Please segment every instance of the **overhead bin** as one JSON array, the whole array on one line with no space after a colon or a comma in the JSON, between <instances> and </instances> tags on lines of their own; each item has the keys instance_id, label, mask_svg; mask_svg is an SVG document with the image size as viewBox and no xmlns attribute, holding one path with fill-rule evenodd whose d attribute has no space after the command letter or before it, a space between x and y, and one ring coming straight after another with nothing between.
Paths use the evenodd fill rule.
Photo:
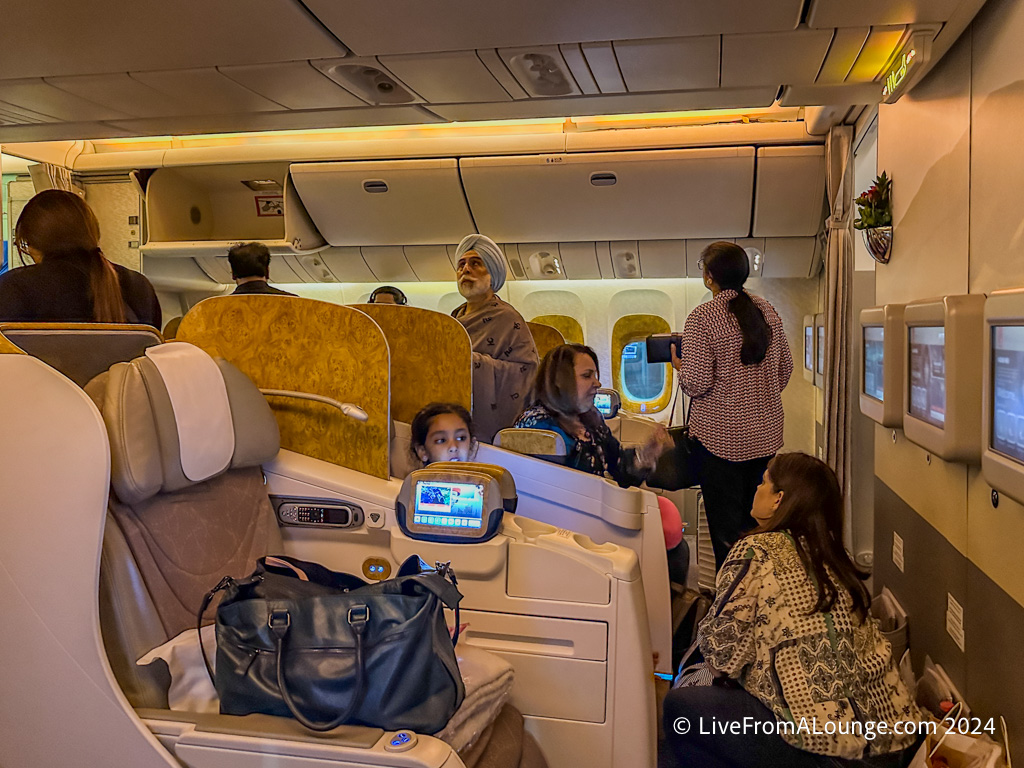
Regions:
<instances>
[{"instance_id":1,"label":"overhead bin","mask_svg":"<svg viewBox=\"0 0 1024 768\"><path fill-rule=\"evenodd\" d=\"M820 145L805 146L764 147L757 150L757 175L754 212L753 233L754 237L787 237L815 235L821 227L824 217L826 168L824 147Z\"/></svg>"},{"instance_id":2,"label":"overhead bin","mask_svg":"<svg viewBox=\"0 0 1024 768\"><path fill-rule=\"evenodd\" d=\"M301 163L290 165L290 176L305 207L328 243L335 246L362 246L441 245L459 241L466 234L476 231L460 182L458 163L455 159L429 159L392 161Z\"/></svg>"},{"instance_id":3,"label":"overhead bin","mask_svg":"<svg viewBox=\"0 0 1024 768\"><path fill-rule=\"evenodd\" d=\"M754 178L755 153L752 147L463 158L459 162L464 188L479 231L500 242L541 242L655 239L746 236L749 232Z\"/></svg>"},{"instance_id":4,"label":"overhead bin","mask_svg":"<svg viewBox=\"0 0 1024 768\"><path fill-rule=\"evenodd\" d=\"M148 241L140 248L144 257L224 257L231 246L243 242L258 241L267 245L273 255L290 255L313 252L327 245L312 223L288 178L286 163L253 163L186 167L160 168L152 172L146 185L145 203L148 226Z\"/></svg>"}]
</instances>

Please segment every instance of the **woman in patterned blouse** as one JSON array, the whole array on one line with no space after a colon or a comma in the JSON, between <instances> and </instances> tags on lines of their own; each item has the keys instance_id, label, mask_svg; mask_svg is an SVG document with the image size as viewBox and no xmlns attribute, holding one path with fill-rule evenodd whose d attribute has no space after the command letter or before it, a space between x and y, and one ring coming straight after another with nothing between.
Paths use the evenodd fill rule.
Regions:
<instances>
[{"instance_id":1,"label":"woman in patterned blouse","mask_svg":"<svg viewBox=\"0 0 1024 768\"><path fill-rule=\"evenodd\" d=\"M680 357L672 349L672 363L678 372L680 388L691 398L688 422L690 435L698 440L696 455L700 482L717 569L721 567L731 547L750 527L749 513L754 493L769 460L782 447L784 418L781 395L791 376L793 364L782 321L773 306L761 297L750 295L743 287L750 273L747 253L736 244L722 241L705 247L699 262L705 285L712 291L712 299L694 309L686 320Z\"/></svg>"},{"instance_id":2,"label":"woman in patterned blouse","mask_svg":"<svg viewBox=\"0 0 1024 768\"><path fill-rule=\"evenodd\" d=\"M902 768L912 760L920 714L900 676L890 646L869 614L870 599L860 572L843 547L843 496L833 471L821 461L802 453L785 453L773 458L755 495L752 514L759 527L735 544L717 578L717 598L700 628L700 649L716 677L714 686L677 688L669 693L664 708L670 755L681 766L785 766L789 768L851 766ZM723 734L720 729L732 722L748 723L747 731Z\"/></svg>"}]
</instances>

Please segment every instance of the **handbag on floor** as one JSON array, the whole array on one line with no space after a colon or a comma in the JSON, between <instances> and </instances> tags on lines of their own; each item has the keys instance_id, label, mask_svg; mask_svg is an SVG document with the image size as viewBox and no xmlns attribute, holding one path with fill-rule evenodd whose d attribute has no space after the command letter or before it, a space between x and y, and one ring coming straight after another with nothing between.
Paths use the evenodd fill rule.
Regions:
<instances>
[{"instance_id":1,"label":"handbag on floor","mask_svg":"<svg viewBox=\"0 0 1024 768\"><path fill-rule=\"evenodd\" d=\"M453 572L446 563L429 570L416 555L404 561L394 578L374 583L291 557L261 557L253 574L239 581L226 576L204 599L198 621L218 592L225 592L216 614L217 653L214 680L224 714L242 715L254 713L293 717L312 730L325 731L346 723L434 734L445 726L466 695L454 651L459 623L458 605L461 598ZM449 633L443 607L456 610L454 639Z\"/></svg>"}]
</instances>

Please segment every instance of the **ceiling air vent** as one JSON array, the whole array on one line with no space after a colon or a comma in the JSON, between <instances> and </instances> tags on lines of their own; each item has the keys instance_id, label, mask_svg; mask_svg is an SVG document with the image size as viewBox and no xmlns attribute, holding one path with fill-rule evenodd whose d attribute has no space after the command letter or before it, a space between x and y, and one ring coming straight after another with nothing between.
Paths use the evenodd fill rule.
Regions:
<instances>
[{"instance_id":1,"label":"ceiling air vent","mask_svg":"<svg viewBox=\"0 0 1024 768\"><path fill-rule=\"evenodd\" d=\"M312 62L317 68L331 79L360 98L373 105L420 103L423 100L382 67L373 57L360 60L356 59L329 59Z\"/></svg>"},{"instance_id":2,"label":"ceiling air vent","mask_svg":"<svg viewBox=\"0 0 1024 768\"><path fill-rule=\"evenodd\" d=\"M558 257L548 251L541 251L531 254L529 258L530 270L534 276L544 279L556 279L562 277L562 267Z\"/></svg>"},{"instance_id":3,"label":"ceiling air vent","mask_svg":"<svg viewBox=\"0 0 1024 768\"><path fill-rule=\"evenodd\" d=\"M281 183L272 179L253 179L251 180L243 180L240 182L250 189L257 192L264 191L274 191L279 192L283 191Z\"/></svg>"},{"instance_id":4,"label":"ceiling air vent","mask_svg":"<svg viewBox=\"0 0 1024 768\"><path fill-rule=\"evenodd\" d=\"M552 97L577 95L581 93L557 45L533 49L504 49L500 53L510 70L527 93L535 97Z\"/></svg>"}]
</instances>

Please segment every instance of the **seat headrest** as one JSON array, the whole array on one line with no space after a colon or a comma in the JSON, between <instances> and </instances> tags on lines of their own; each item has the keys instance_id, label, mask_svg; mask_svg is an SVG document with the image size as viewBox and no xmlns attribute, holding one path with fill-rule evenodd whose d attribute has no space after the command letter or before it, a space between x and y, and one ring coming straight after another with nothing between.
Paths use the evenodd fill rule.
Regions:
<instances>
[{"instance_id":1,"label":"seat headrest","mask_svg":"<svg viewBox=\"0 0 1024 768\"><path fill-rule=\"evenodd\" d=\"M86 391L96 401L106 424L111 447L111 484L120 501L134 505L160 492L176 491L220 475L228 469L257 465L274 457L280 448L280 435L272 411L255 385L235 367L223 359L215 360L198 347L177 341L148 348L145 355L126 363L118 363L86 385Z\"/></svg>"},{"instance_id":2,"label":"seat headrest","mask_svg":"<svg viewBox=\"0 0 1024 768\"><path fill-rule=\"evenodd\" d=\"M563 457L567 456L567 449L564 438L556 432L550 430L526 428L510 428L501 430L496 436L493 444L498 447L525 455Z\"/></svg>"}]
</instances>

